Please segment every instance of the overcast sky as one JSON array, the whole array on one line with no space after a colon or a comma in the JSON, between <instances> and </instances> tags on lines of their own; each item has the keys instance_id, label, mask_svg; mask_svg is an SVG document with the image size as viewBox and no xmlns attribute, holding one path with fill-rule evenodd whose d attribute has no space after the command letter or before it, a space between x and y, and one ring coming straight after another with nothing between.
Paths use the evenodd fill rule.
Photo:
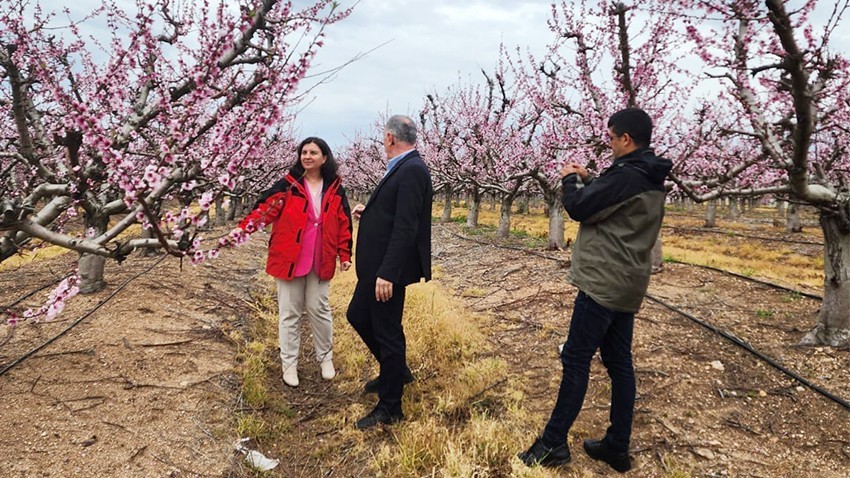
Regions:
<instances>
[{"instance_id":1,"label":"overcast sky","mask_svg":"<svg viewBox=\"0 0 850 478\"><path fill-rule=\"evenodd\" d=\"M303 136L319 136L325 138L335 150L341 148L356 131L368 132L381 112L416 115L421 107L427 92L439 91L463 78L482 79L481 67L491 72L497 61L500 41L509 46L527 46L539 54L552 37L547 26L551 5L548 1L492 0L488 1L408 0L361 0L349 18L328 28L326 44L318 54L314 64L315 72L341 65L358 54L385 44L367 56L344 68L332 82L321 85L313 91L312 101L299 115L296 126ZM302 0L295 5L308 3Z\"/></svg>"}]
</instances>

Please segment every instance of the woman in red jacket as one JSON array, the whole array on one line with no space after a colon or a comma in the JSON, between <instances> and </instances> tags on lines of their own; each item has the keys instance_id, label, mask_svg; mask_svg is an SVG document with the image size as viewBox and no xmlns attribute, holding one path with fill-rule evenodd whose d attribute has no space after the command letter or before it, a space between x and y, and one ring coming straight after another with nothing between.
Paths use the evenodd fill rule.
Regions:
<instances>
[{"instance_id":1,"label":"woman in red jacket","mask_svg":"<svg viewBox=\"0 0 850 478\"><path fill-rule=\"evenodd\" d=\"M302 141L297 150L298 159L287 175L262 194L254 208L231 234L251 233L271 223L272 227L266 271L276 279L279 310L279 340L284 382L291 387L298 386L297 364L300 345L299 323L305 311L311 325L316 356L324 379L329 380L336 376L332 360L332 344L333 322L328 297L330 280L334 275L338 256L342 272L351 267L352 236L350 208L343 188L337 175L337 165L326 142L318 137L309 137Z\"/></svg>"}]
</instances>

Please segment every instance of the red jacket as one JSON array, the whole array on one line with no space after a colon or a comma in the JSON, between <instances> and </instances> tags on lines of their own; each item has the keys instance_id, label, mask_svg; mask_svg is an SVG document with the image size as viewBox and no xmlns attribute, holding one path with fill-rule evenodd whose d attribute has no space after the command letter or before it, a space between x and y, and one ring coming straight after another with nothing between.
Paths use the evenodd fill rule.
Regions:
<instances>
[{"instance_id":1,"label":"red jacket","mask_svg":"<svg viewBox=\"0 0 850 478\"><path fill-rule=\"evenodd\" d=\"M307 221L309 203L304 185L288 173L285 178L279 181L263 194L251 213L240 222L239 227L250 233L271 223L272 227L266 271L271 276L285 280L292 280L301 247L301 240ZM352 228L349 204L339 178L335 177L330 181L324 180L320 212L322 224L321 255L319 276L320 280L329 280L335 275L337 255L341 262L351 262Z\"/></svg>"}]
</instances>

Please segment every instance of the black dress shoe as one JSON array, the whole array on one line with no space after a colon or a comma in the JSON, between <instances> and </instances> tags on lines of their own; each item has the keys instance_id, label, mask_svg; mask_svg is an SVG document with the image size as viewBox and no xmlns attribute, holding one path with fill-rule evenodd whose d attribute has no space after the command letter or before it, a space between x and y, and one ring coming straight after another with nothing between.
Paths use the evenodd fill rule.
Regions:
<instances>
[{"instance_id":1,"label":"black dress shoe","mask_svg":"<svg viewBox=\"0 0 850 478\"><path fill-rule=\"evenodd\" d=\"M549 447L544 444L542 438L537 438L530 448L527 451L517 454L518 458L529 467L538 465L545 467L558 467L571 462L571 455L568 447L566 443L556 447Z\"/></svg>"},{"instance_id":2,"label":"black dress shoe","mask_svg":"<svg viewBox=\"0 0 850 478\"><path fill-rule=\"evenodd\" d=\"M366 382L364 386L364 394L378 393L380 386L380 376L379 376ZM403 376L403 384L410 384L415 380L409 368L405 368Z\"/></svg>"},{"instance_id":3,"label":"black dress shoe","mask_svg":"<svg viewBox=\"0 0 850 478\"><path fill-rule=\"evenodd\" d=\"M610 448L604 441L587 439L582 443L585 451L592 459L605 462L615 470L619 472L623 473L631 469L631 461L628 452L618 452Z\"/></svg>"},{"instance_id":4,"label":"black dress shoe","mask_svg":"<svg viewBox=\"0 0 850 478\"><path fill-rule=\"evenodd\" d=\"M401 421L405 418L402 413L392 414L382 408L377 407L368 414L356 422L356 428L363 430L370 429L380 424L392 424Z\"/></svg>"}]
</instances>

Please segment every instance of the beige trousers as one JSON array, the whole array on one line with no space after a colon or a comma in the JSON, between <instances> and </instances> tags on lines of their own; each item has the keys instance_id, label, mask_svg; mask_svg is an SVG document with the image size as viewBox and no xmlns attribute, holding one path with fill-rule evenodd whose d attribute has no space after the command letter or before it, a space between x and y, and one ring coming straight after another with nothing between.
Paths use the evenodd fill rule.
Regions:
<instances>
[{"instance_id":1,"label":"beige trousers","mask_svg":"<svg viewBox=\"0 0 850 478\"><path fill-rule=\"evenodd\" d=\"M302 315L306 315L311 327L316 357L319 362L332 359L333 322L328 298L330 281L321 281L315 272L311 271L307 276L294 278L290 281L276 279L278 296L280 356L284 372L287 368L297 365L300 347L300 320Z\"/></svg>"}]
</instances>

